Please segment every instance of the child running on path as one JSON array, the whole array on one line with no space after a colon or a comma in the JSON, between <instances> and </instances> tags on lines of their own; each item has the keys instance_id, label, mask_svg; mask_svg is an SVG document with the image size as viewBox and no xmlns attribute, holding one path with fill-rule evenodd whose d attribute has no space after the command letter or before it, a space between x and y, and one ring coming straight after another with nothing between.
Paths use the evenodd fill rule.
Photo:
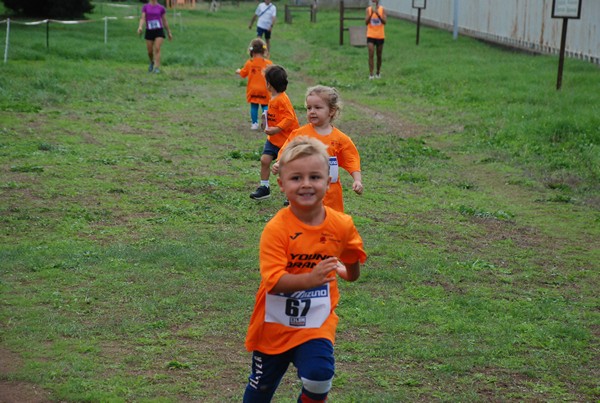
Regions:
<instances>
[{"instance_id":1,"label":"child running on path","mask_svg":"<svg viewBox=\"0 0 600 403\"><path fill-rule=\"evenodd\" d=\"M277 157L280 149L287 139L290 133L299 127L299 123L292 104L289 98L285 92L288 84L287 73L283 67L276 65L266 67L265 74L266 85L271 94L271 99L268 105L265 131L267 138L262 152L261 161L260 185L256 190L250 194L251 199L262 200L270 197L270 185L269 180L272 161Z\"/></svg>"},{"instance_id":2,"label":"child running on path","mask_svg":"<svg viewBox=\"0 0 600 403\"><path fill-rule=\"evenodd\" d=\"M335 363L333 347L338 320L335 310L339 300L338 276L347 281L356 281L360 274L360 264L365 262L367 257L363 247L363 243L351 217L322 205L329 181L329 157L325 144L313 138L298 137L289 143L280 158L278 184L290 202L289 207L281 209L266 225L261 236L259 253L261 280L245 343L247 350L253 352L251 374L245 390L244 402L269 402L291 362L296 367L303 386L298 402L325 402L332 384Z\"/></svg>"},{"instance_id":3,"label":"child running on path","mask_svg":"<svg viewBox=\"0 0 600 403\"><path fill-rule=\"evenodd\" d=\"M298 136L308 136L318 139L328 146L331 182L323 204L344 213L343 194L339 176L339 167L344 168L354 179L352 188L359 196L363 191L362 179L359 153L351 138L332 125L334 119L341 111L341 102L339 94L335 88L323 86L314 86L307 89L305 105L307 110L308 124L303 126L291 133L288 139L288 143ZM272 168L272 173L277 174L280 168L279 163L275 163ZM287 143L280 147L282 151L287 147Z\"/></svg>"},{"instance_id":4,"label":"child running on path","mask_svg":"<svg viewBox=\"0 0 600 403\"><path fill-rule=\"evenodd\" d=\"M273 63L264 56L267 50L266 45L262 39L257 38L251 41L249 49L250 54L250 58L241 69L237 69L236 72L240 77L244 78L248 77L246 92L247 103L250 103L251 130L258 130L259 126L258 121L258 116L259 104L262 108L262 112L266 111L270 98L270 93L267 88L264 76L264 69Z\"/></svg>"}]
</instances>

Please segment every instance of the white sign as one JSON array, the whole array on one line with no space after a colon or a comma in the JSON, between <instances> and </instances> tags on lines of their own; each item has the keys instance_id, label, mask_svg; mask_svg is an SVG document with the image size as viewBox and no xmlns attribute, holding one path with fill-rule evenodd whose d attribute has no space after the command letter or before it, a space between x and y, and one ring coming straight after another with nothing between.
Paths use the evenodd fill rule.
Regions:
<instances>
[{"instance_id":1,"label":"white sign","mask_svg":"<svg viewBox=\"0 0 600 403\"><path fill-rule=\"evenodd\" d=\"M426 0L413 0L412 3L412 8L426 9Z\"/></svg>"},{"instance_id":2,"label":"white sign","mask_svg":"<svg viewBox=\"0 0 600 403\"><path fill-rule=\"evenodd\" d=\"M579 19L581 11L581 0L553 0L552 14L552 18L568 18Z\"/></svg>"}]
</instances>

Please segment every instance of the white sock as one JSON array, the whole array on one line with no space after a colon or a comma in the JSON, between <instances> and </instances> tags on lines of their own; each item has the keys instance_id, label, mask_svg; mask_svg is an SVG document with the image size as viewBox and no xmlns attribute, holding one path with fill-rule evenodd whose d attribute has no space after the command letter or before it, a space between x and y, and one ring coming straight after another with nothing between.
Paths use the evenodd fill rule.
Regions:
<instances>
[{"instance_id":1,"label":"white sock","mask_svg":"<svg viewBox=\"0 0 600 403\"><path fill-rule=\"evenodd\" d=\"M266 186L268 188L270 187L269 180L261 180L260 183L261 186Z\"/></svg>"}]
</instances>

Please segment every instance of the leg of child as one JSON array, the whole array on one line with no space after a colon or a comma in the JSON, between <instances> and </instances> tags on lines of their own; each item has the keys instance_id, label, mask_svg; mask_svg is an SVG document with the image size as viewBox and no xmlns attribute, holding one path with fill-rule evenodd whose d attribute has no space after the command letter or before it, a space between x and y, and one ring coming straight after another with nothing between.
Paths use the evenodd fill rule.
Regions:
<instances>
[{"instance_id":1,"label":"leg of child","mask_svg":"<svg viewBox=\"0 0 600 403\"><path fill-rule=\"evenodd\" d=\"M261 184L268 183L270 175L270 170L271 164L274 158L272 155L267 154L263 154L261 157Z\"/></svg>"},{"instance_id":2,"label":"leg of child","mask_svg":"<svg viewBox=\"0 0 600 403\"><path fill-rule=\"evenodd\" d=\"M254 125L254 123L258 123L258 116L259 104L255 103L251 103L250 111L251 121Z\"/></svg>"},{"instance_id":3,"label":"leg of child","mask_svg":"<svg viewBox=\"0 0 600 403\"><path fill-rule=\"evenodd\" d=\"M257 351L253 352L252 366L252 370L243 398L243 403L266 403L271 402L272 397L287 369L289 365L289 361L288 354L270 355L264 354Z\"/></svg>"},{"instance_id":4,"label":"leg of child","mask_svg":"<svg viewBox=\"0 0 600 403\"><path fill-rule=\"evenodd\" d=\"M301 394L298 399L298 403L311 402L325 402L332 384L335 371L335 363L333 345L328 339L314 339L300 345L294 349L294 353L293 362L298 370L298 375L302 382L303 386Z\"/></svg>"}]
</instances>

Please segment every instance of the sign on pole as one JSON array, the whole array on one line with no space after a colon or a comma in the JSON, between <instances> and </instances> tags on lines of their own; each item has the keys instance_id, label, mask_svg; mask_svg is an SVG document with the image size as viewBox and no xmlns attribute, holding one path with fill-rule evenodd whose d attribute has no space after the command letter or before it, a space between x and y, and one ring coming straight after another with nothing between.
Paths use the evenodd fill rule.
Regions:
<instances>
[{"instance_id":1,"label":"sign on pole","mask_svg":"<svg viewBox=\"0 0 600 403\"><path fill-rule=\"evenodd\" d=\"M420 28L421 10L426 8L426 0L412 0L412 7L418 9L417 22L417 23L416 45L420 44L419 43L420 33Z\"/></svg>"},{"instance_id":2,"label":"sign on pole","mask_svg":"<svg viewBox=\"0 0 600 403\"><path fill-rule=\"evenodd\" d=\"M581 0L553 0L552 14L552 18L567 18L580 19L581 13Z\"/></svg>"},{"instance_id":3,"label":"sign on pole","mask_svg":"<svg viewBox=\"0 0 600 403\"><path fill-rule=\"evenodd\" d=\"M581 8L582 0L553 0L552 9L552 18L562 18L563 22L562 26L561 39L559 58L558 74L557 79L556 89L560 90L562 86L562 79L564 63L565 49L568 21L570 19L580 19L581 13Z\"/></svg>"}]
</instances>

